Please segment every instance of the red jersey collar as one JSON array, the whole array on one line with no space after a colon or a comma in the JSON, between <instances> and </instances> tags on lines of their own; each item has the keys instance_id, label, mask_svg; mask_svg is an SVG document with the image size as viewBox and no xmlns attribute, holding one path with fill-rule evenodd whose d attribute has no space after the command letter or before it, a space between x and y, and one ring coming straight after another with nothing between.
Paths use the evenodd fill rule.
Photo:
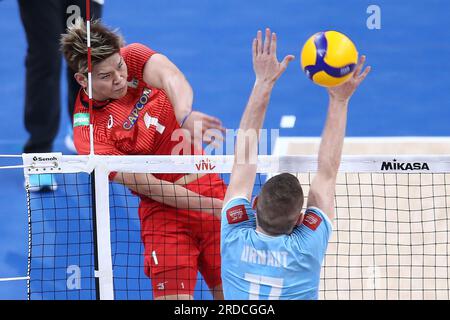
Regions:
<instances>
[{"instance_id":1,"label":"red jersey collar","mask_svg":"<svg viewBox=\"0 0 450 320\"><path fill-rule=\"evenodd\" d=\"M89 108L89 99L88 95L82 87L80 90L80 100L83 106L87 108ZM99 101L92 99L93 103L93 108L97 108L99 109L104 107L108 105L111 101L111 99L110 99L103 101Z\"/></svg>"}]
</instances>

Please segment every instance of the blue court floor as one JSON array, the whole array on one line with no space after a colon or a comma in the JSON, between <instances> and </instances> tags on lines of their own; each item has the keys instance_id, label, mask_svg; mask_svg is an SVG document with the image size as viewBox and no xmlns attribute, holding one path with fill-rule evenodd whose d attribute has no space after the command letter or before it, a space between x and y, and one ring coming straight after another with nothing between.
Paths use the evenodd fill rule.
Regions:
<instances>
[{"instance_id":1,"label":"blue court floor","mask_svg":"<svg viewBox=\"0 0 450 320\"><path fill-rule=\"evenodd\" d=\"M372 72L350 102L347 136L450 136L450 3L445 0L378 1L352 0L335 1L299 0L234 0L222 1L200 0L185 1L179 0L105 0L104 20L108 25L119 28L128 43L141 42L166 55L183 71L194 89L194 109L219 117L227 128L237 128L254 80L251 62L251 42L257 30L270 26L278 35L279 59L288 54L294 54L296 59L275 86L264 127L277 130L284 115L296 116L294 128L280 128L280 136L319 136L325 119L327 100L326 90L311 83L301 71L299 64L300 49L304 41L317 31L334 29L345 33L354 41L360 53L367 55L367 63L373 67ZM0 96L2 100L0 111L0 154L21 154L27 136L23 122L26 43L16 0L1 0L0 5ZM0 196L0 278L25 276L27 268L27 209L21 169L0 170L1 191ZM0 299L26 299L26 281L0 282ZM69 122L64 103L67 90L62 80L63 115L54 151L68 152L63 142ZM381 10L381 30L367 29L367 7L377 4ZM22 159L0 159L1 165L20 164Z\"/></svg>"}]
</instances>

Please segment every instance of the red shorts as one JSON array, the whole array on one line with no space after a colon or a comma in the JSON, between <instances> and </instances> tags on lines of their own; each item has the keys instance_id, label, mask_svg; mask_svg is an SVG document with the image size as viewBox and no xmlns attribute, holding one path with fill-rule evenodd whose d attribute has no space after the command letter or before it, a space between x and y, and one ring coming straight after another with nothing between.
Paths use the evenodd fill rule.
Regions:
<instances>
[{"instance_id":1,"label":"red shorts","mask_svg":"<svg viewBox=\"0 0 450 320\"><path fill-rule=\"evenodd\" d=\"M155 297L178 294L186 294L193 295L197 278L197 272L200 271L210 290L221 283L220 236L220 219L210 214L194 211L182 210L167 206L145 198L140 204L139 213L141 220L141 232L145 250L145 272L152 280L152 284ZM223 199L226 191L226 185L217 175L209 174L185 186L187 189L205 196Z\"/></svg>"}]
</instances>

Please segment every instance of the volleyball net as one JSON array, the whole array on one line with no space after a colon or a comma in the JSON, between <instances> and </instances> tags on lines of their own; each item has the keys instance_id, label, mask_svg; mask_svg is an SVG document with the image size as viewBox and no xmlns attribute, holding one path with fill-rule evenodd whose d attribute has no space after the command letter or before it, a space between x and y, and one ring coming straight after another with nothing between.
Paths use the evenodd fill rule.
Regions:
<instances>
[{"instance_id":1,"label":"volleyball net","mask_svg":"<svg viewBox=\"0 0 450 320\"><path fill-rule=\"evenodd\" d=\"M154 299L151 280L144 272L149 263L145 258L139 214L139 197L123 185L109 182L109 172L168 174L218 174L227 185L233 162L233 156L63 156L59 154L24 155L25 179L32 174L53 173L58 181L58 190L45 193L27 193L29 220L28 298L33 299ZM333 223L333 231L321 273L320 299L449 299L450 285L449 269L450 263L449 213L450 197L450 156L403 156L395 158L391 156L343 156L336 188L336 217ZM268 177L284 172L295 173L303 187L306 196L317 167L317 158L309 156L259 156L254 192L255 196ZM211 293L204 279L209 271L204 269L193 281L195 285L194 299L211 299ZM184 244L175 242L169 244L175 247L176 257L191 258L184 250ZM166 232L156 223L153 229L146 224L146 234ZM219 233L221 228L205 219L205 229ZM150 254L153 268L157 263L163 264L167 257L160 254L157 259ZM211 181L207 179L199 179L191 182L207 184ZM206 205L193 211L211 211ZM189 229L179 229L179 233L190 233Z\"/></svg>"}]
</instances>

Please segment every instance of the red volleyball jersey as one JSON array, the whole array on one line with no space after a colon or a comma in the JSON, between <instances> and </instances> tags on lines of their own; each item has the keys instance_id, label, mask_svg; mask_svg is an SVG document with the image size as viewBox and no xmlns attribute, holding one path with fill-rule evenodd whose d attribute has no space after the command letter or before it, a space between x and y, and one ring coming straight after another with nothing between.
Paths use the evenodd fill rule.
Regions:
<instances>
[{"instance_id":1,"label":"red volleyball jersey","mask_svg":"<svg viewBox=\"0 0 450 320\"><path fill-rule=\"evenodd\" d=\"M102 155L171 155L173 148L181 141L171 141L173 131L180 128L175 116L174 109L164 91L159 89L153 88L146 84L143 78L143 71L145 64L155 52L144 45L135 43L121 49L121 54L128 68L128 89L126 94L123 98L106 102L94 102L93 112L91 116L94 127L94 153ZM84 91L80 90L75 106L74 115L74 143L79 154L90 154L88 114L89 113L88 98ZM184 174L165 174L163 175L154 175L158 178L173 182Z\"/></svg>"}]
</instances>

